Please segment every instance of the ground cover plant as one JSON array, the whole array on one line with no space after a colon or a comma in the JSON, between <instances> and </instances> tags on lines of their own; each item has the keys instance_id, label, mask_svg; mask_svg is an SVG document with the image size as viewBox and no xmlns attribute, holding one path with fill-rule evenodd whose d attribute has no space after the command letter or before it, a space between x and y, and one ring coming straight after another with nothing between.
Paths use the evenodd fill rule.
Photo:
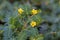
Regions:
<instances>
[{"instance_id":1,"label":"ground cover plant","mask_svg":"<svg viewBox=\"0 0 60 40\"><path fill-rule=\"evenodd\" d=\"M0 40L60 40L60 0L0 0Z\"/></svg>"}]
</instances>

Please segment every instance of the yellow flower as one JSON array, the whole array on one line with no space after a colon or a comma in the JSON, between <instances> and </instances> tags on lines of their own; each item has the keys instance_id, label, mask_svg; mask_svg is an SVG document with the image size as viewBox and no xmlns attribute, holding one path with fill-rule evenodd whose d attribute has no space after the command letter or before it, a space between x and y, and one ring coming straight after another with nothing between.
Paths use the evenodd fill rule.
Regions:
<instances>
[{"instance_id":1,"label":"yellow flower","mask_svg":"<svg viewBox=\"0 0 60 40\"><path fill-rule=\"evenodd\" d=\"M35 40L37 39L32 39Z\"/></svg>"},{"instance_id":2,"label":"yellow flower","mask_svg":"<svg viewBox=\"0 0 60 40\"><path fill-rule=\"evenodd\" d=\"M19 8L18 10L19 14L22 14L23 13L23 9Z\"/></svg>"},{"instance_id":3,"label":"yellow flower","mask_svg":"<svg viewBox=\"0 0 60 40\"><path fill-rule=\"evenodd\" d=\"M38 13L38 10L33 9L32 12L33 16L34 15Z\"/></svg>"},{"instance_id":4,"label":"yellow flower","mask_svg":"<svg viewBox=\"0 0 60 40\"><path fill-rule=\"evenodd\" d=\"M33 21L29 24L33 27L36 26L36 22L34 21Z\"/></svg>"}]
</instances>

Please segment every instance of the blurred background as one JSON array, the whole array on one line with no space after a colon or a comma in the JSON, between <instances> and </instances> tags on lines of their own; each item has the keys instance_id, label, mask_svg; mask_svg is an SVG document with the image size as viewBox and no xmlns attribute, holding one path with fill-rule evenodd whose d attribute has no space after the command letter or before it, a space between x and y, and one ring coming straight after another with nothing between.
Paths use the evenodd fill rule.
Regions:
<instances>
[{"instance_id":1,"label":"blurred background","mask_svg":"<svg viewBox=\"0 0 60 40\"><path fill-rule=\"evenodd\" d=\"M60 0L0 0L0 40L60 40ZM16 15L18 14L17 10L20 8L21 8L27 11L25 13L32 11L30 10L32 9L41 10L42 12L38 14L38 15L33 16L32 20L34 17L36 18L34 20L36 19L36 20L38 24L37 26L33 28L29 27L25 29L23 28L25 27L22 27L24 23L25 20L26 22L27 18L27 17L30 18L31 14L27 14L30 16L25 15L25 14L21 16L22 17L24 18L22 19L21 20L20 16ZM28 21L27 25L28 23L27 27L29 24L29 23L31 20L29 19ZM38 21L38 19L40 20L42 21ZM37 16L37 18L36 17Z\"/></svg>"}]
</instances>

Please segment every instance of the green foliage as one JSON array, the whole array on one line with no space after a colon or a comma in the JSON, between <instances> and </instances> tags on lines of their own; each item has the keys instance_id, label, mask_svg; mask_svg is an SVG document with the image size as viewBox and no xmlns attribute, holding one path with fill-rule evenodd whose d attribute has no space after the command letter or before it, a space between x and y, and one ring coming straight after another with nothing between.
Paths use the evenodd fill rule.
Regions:
<instances>
[{"instance_id":1,"label":"green foliage","mask_svg":"<svg viewBox=\"0 0 60 40\"><path fill-rule=\"evenodd\" d=\"M1 20L6 23L3 25L3 22L2 25L0 21L0 40L29 40L27 39L32 40L60 40L60 4L59 6L60 2L59 0L55 1L57 0L41 0L43 1L39 0L29 0L33 3L32 4L31 6L31 3L27 3L30 2L28 0L24 1L25 0L21 1L23 0L14 0L10 1L12 0L0 0L0 20ZM37 5L42 7L37 10L38 11L42 10L40 11L42 12L39 12L35 15L33 15L31 11L35 8L36 9L35 7L32 6L34 5L35 5L35 3L37 8ZM30 25L31 21L35 21L36 22L36 26L32 27L31 23ZM21 15L18 11L19 8L23 9L23 13ZM12 4L12 1L14 2ZM23 2L25 3L22 3Z\"/></svg>"}]
</instances>

